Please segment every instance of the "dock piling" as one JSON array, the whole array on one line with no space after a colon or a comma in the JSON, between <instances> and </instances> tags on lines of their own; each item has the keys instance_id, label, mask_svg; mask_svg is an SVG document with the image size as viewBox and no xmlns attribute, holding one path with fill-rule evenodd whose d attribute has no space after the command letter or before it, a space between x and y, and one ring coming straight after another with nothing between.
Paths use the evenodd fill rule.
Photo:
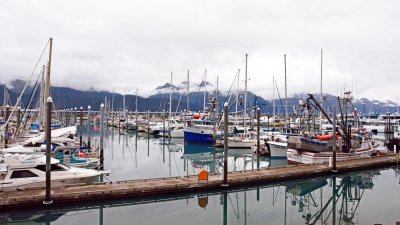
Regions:
<instances>
[{"instance_id":1,"label":"dock piling","mask_svg":"<svg viewBox=\"0 0 400 225\"><path fill-rule=\"evenodd\" d=\"M21 109L22 108L18 107L17 112L17 128L21 127L20 126L21 120Z\"/></svg>"},{"instance_id":2,"label":"dock piling","mask_svg":"<svg viewBox=\"0 0 400 225\"><path fill-rule=\"evenodd\" d=\"M76 125L77 121L77 109L75 106L74 111L74 125Z\"/></svg>"},{"instance_id":3,"label":"dock piling","mask_svg":"<svg viewBox=\"0 0 400 225\"><path fill-rule=\"evenodd\" d=\"M6 107L6 117L5 121L6 119L5 132L5 136L4 134L5 140L4 142L5 146L3 147L7 147L8 145L9 135L8 131L9 125L8 125L10 114L10 107L8 104Z\"/></svg>"},{"instance_id":4,"label":"dock piling","mask_svg":"<svg viewBox=\"0 0 400 225\"><path fill-rule=\"evenodd\" d=\"M227 187L228 185L229 187L227 178L228 162L227 158L228 150L228 104L226 101L224 104L224 169L223 173L224 173L222 186Z\"/></svg>"},{"instance_id":5,"label":"dock piling","mask_svg":"<svg viewBox=\"0 0 400 225\"><path fill-rule=\"evenodd\" d=\"M88 120L87 135L88 135L87 146L89 148L91 148L90 141L91 138L90 133L90 127L91 123L90 114L91 107L92 106L88 105Z\"/></svg>"},{"instance_id":6,"label":"dock piling","mask_svg":"<svg viewBox=\"0 0 400 225\"><path fill-rule=\"evenodd\" d=\"M332 134L332 141L333 157L333 163L332 172L335 173L337 172L336 163L336 109L337 108L333 107L333 120L332 125L333 123Z\"/></svg>"},{"instance_id":7,"label":"dock piling","mask_svg":"<svg viewBox=\"0 0 400 225\"><path fill-rule=\"evenodd\" d=\"M81 105L80 110L80 141L79 143L81 147L82 145L82 141L83 125L83 108Z\"/></svg>"},{"instance_id":8,"label":"dock piling","mask_svg":"<svg viewBox=\"0 0 400 225\"><path fill-rule=\"evenodd\" d=\"M51 199L51 120L52 108L51 110L52 104L52 98L48 96L46 103L46 112L47 110L46 117L46 182L45 199L43 202L44 205L48 205L54 203Z\"/></svg>"},{"instance_id":9,"label":"dock piling","mask_svg":"<svg viewBox=\"0 0 400 225\"><path fill-rule=\"evenodd\" d=\"M100 106L100 168L103 169L104 161L104 149L103 145L104 125L104 105L103 102Z\"/></svg>"},{"instance_id":10,"label":"dock piling","mask_svg":"<svg viewBox=\"0 0 400 225\"><path fill-rule=\"evenodd\" d=\"M257 148L256 153L257 155L260 154L260 109L261 108L257 107L257 112L256 110L257 116Z\"/></svg>"}]
</instances>

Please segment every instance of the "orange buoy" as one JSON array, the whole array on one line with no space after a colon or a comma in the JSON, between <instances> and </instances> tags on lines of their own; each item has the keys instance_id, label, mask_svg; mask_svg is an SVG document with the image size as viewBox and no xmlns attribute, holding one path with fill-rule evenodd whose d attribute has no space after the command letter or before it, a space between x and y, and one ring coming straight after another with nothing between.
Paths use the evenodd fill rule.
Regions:
<instances>
[{"instance_id":1,"label":"orange buoy","mask_svg":"<svg viewBox=\"0 0 400 225\"><path fill-rule=\"evenodd\" d=\"M208 181L208 172L205 170L201 170L198 175L198 179L199 181L204 180Z\"/></svg>"}]
</instances>

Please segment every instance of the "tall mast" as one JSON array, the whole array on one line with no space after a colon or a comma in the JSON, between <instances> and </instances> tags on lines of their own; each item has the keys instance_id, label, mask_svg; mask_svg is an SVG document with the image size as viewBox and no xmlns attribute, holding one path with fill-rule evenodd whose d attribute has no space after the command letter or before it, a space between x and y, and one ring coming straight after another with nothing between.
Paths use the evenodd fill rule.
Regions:
<instances>
[{"instance_id":1,"label":"tall mast","mask_svg":"<svg viewBox=\"0 0 400 225\"><path fill-rule=\"evenodd\" d=\"M272 101L273 105L273 116L275 122L276 111L275 110L275 79L273 75L273 103Z\"/></svg>"},{"instance_id":2,"label":"tall mast","mask_svg":"<svg viewBox=\"0 0 400 225\"><path fill-rule=\"evenodd\" d=\"M284 68L285 84L285 117L287 123L288 120L288 111L287 96L287 81L286 66L286 54L284 54Z\"/></svg>"},{"instance_id":3,"label":"tall mast","mask_svg":"<svg viewBox=\"0 0 400 225\"><path fill-rule=\"evenodd\" d=\"M137 130L138 126L138 89L136 89L136 93L135 108L135 129L137 132L138 128ZM137 149L137 146L136 147Z\"/></svg>"},{"instance_id":4,"label":"tall mast","mask_svg":"<svg viewBox=\"0 0 400 225\"><path fill-rule=\"evenodd\" d=\"M247 67L248 59L248 55L246 52L245 57L245 85L244 102L244 133L248 133L246 131L246 123L247 107Z\"/></svg>"},{"instance_id":5,"label":"tall mast","mask_svg":"<svg viewBox=\"0 0 400 225\"><path fill-rule=\"evenodd\" d=\"M323 59L323 51L321 48L321 62L320 73L321 71L320 78L320 103L322 110L323 108L323 94L322 90L323 74L323 69L322 65ZM322 123L323 115L321 111L320 112L319 118L320 122L319 120L320 131L322 134ZM333 116L335 116L334 114Z\"/></svg>"},{"instance_id":6,"label":"tall mast","mask_svg":"<svg viewBox=\"0 0 400 225\"><path fill-rule=\"evenodd\" d=\"M135 109L137 115L138 109L138 89L136 89L136 94L135 105Z\"/></svg>"},{"instance_id":7,"label":"tall mast","mask_svg":"<svg viewBox=\"0 0 400 225\"><path fill-rule=\"evenodd\" d=\"M47 100L50 96L50 86L51 82L50 81L51 65L52 47L52 42L53 40L50 36L49 43L49 57L47 69L46 89L45 98L47 103ZM48 126L47 121L47 119L45 119L44 122L44 128L45 128ZM46 118L50 117L50 122L51 120L51 115L47 115L47 111L45 117ZM47 129L44 129L44 137L47 137L46 130Z\"/></svg>"},{"instance_id":8,"label":"tall mast","mask_svg":"<svg viewBox=\"0 0 400 225\"><path fill-rule=\"evenodd\" d=\"M204 76L204 80L203 84L204 86L204 94L203 107L203 111L205 111L206 107L206 83L207 69L205 69Z\"/></svg>"},{"instance_id":9,"label":"tall mast","mask_svg":"<svg viewBox=\"0 0 400 225\"><path fill-rule=\"evenodd\" d=\"M172 88L172 84L173 72L171 72L170 83L170 97L169 112L169 118L171 118L172 114L171 116L172 110L172 93L173 89Z\"/></svg>"},{"instance_id":10,"label":"tall mast","mask_svg":"<svg viewBox=\"0 0 400 225\"><path fill-rule=\"evenodd\" d=\"M126 109L125 98L125 93L123 96L123 106L122 115L125 120L126 117L126 111L125 107Z\"/></svg>"},{"instance_id":11,"label":"tall mast","mask_svg":"<svg viewBox=\"0 0 400 225\"><path fill-rule=\"evenodd\" d=\"M40 105L40 119L39 123L41 127L39 128L44 130L45 128L43 127L45 120L45 105L46 101L45 94L46 89L45 84L45 73L46 67L47 66L43 65L42 70L41 84Z\"/></svg>"},{"instance_id":12,"label":"tall mast","mask_svg":"<svg viewBox=\"0 0 400 225\"><path fill-rule=\"evenodd\" d=\"M187 112L189 112L189 106L190 106L189 102L190 96L189 98L190 93L189 86L189 71L188 69L187 76Z\"/></svg>"},{"instance_id":13,"label":"tall mast","mask_svg":"<svg viewBox=\"0 0 400 225\"><path fill-rule=\"evenodd\" d=\"M4 84L3 97L3 104L4 108L3 106L4 110L7 104L7 88L6 84ZM4 118L6 117L5 115Z\"/></svg>"},{"instance_id":14,"label":"tall mast","mask_svg":"<svg viewBox=\"0 0 400 225\"><path fill-rule=\"evenodd\" d=\"M240 76L240 69L238 69L237 78L237 83L236 98L236 102L235 117L235 124L239 123L237 121L238 102L239 100L239 92L240 88L239 90Z\"/></svg>"},{"instance_id":15,"label":"tall mast","mask_svg":"<svg viewBox=\"0 0 400 225\"><path fill-rule=\"evenodd\" d=\"M53 40L50 36L49 43L50 41L49 46L49 57L47 69L46 90L45 100L46 99L49 97L50 97L50 83L51 85L50 81L51 65L52 49L52 42Z\"/></svg>"},{"instance_id":16,"label":"tall mast","mask_svg":"<svg viewBox=\"0 0 400 225\"><path fill-rule=\"evenodd\" d=\"M219 83L219 76L217 76L216 87L216 96L215 101L216 99L216 106L215 104L216 110L217 113L218 111L218 97L219 89L218 91Z\"/></svg>"}]
</instances>

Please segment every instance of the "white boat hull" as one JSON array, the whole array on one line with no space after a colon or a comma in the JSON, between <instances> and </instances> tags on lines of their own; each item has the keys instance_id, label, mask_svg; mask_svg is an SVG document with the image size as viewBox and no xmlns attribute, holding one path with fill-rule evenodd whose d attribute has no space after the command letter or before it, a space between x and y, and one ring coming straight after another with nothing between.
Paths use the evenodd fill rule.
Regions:
<instances>
[{"instance_id":1,"label":"white boat hull","mask_svg":"<svg viewBox=\"0 0 400 225\"><path fill-rule=\"evenodd\" d=\"M333 156L333 152L322 152L318 153L303 151L298 151L294 149L288 149L287 152L287 158L289 163L291 164L295 164L299 163L304 164L311 164L328 163L329 161ZM357 151L356 153L337 153L336 156L336 160L339 161L357 158L366 158L371 157L372 154L376 151L373 147L369 149Z\"/></svg>"},{"instance_id":2,"label":"white boat hull","mask_svg":"<svg viewBox=\"0 0 400 225\"><path fill-rule=\"evenodd\" d=\"M269 144L270 149L270 157L276 159L286 159L287 157L287 143L283 143L279 142L270 141L266 144Z\"/></svg>"}]
</instances>

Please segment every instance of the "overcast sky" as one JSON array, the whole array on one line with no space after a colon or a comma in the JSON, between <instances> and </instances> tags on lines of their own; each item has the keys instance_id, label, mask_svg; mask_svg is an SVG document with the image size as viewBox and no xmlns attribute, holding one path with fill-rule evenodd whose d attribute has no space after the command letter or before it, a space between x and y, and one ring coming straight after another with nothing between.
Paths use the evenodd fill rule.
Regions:
<instances>
[{"instance_id":1,"label":"overcast sky","mask_svg":"<svg viewBox=\"0 0 400 225\"><path fill-rule=\"evenodd\" d=\"M137 87L140 95L148 95L158 86L170 81L170 72L174 71L173 84L185 81L188 68L191 82L201 82L204 70L208 71L207 80L214 84L218 75L220 88L228 90L238 69L242 69L241 77L243 78L245 53L249 53L248 68L248 90L268 99L272 98L272 77L275 76L282 97L284 92L284 53L287 57L288 96L300 93L319 92L320 76L320 52L323 48L323 92L337 95L344 88L352 90L357 98L364 97L380 100L397 100L400 81L400 45L400 1L352 0L335 1L311 0L294 1L241 0L203 0L199 1L185 0L142 0L85 1L81 0L58 1L54 0L0 0L0 74L2 83L18 78L28 79L49 37L53 37L52 85L70 87L83 90L89 89L115 91L121 93L134 93ZM40 64L47 60L47 54Z\"/></svg>"}]
</instances>

